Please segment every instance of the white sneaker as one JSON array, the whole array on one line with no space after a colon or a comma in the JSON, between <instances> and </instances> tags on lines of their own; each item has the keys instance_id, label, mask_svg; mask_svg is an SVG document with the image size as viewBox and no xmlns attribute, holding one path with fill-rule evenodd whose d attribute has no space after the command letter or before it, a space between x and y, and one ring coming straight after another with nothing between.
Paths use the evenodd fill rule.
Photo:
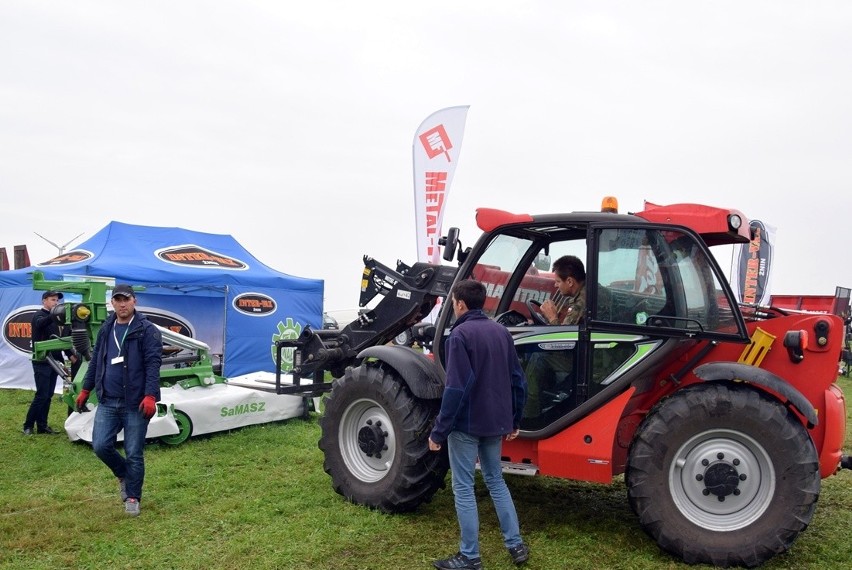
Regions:
<instances>
[{"instance_id":1,"label":"white sneaker","mask_svg":"<svg viewBox=\"0 0 852 570\"><path fill-rule=\"evenodd\" d=\"M140 508L139 501L134 498L129 498L124 502L125 508L125 513L130 516L139 516L140 512Z\"/></svg>"}]
</instances>

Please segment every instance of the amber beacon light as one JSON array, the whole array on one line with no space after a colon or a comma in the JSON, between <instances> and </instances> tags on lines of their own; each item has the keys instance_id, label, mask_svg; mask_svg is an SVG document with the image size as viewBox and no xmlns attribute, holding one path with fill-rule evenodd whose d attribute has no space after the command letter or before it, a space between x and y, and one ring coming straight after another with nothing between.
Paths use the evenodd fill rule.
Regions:
<instances>
[{"instance_id":1,"label":"amber beacon light","mask_svg":"<svg viewBox=\"0 0 852 570\"><path fill-rule=\"evenodd\" d=\"M610 213L618 213L618 203L617 198L612 196L608 196L603 198L601 205L601 212Z\"/></svg>"}]
</instances>

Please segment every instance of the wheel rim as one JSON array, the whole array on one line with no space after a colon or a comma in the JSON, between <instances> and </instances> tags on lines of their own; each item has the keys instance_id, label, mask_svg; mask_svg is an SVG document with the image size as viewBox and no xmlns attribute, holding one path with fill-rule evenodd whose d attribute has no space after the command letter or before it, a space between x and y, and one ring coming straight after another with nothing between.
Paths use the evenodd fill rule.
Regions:
<instances>
[{"instance_id":1,"label":"wheel rim","mask_svg":"<svg viewBox=\"0 0 852 570\"><path fill-rule=\"evenodd\" d=\"M190 436L192 427L190 419L182 412L175 410L174 415L179 431L177 434L170 435L161 437L160 440L169 445L177 445L187 440Z\"/></svg>"},{"instance_id":2,"label":"wheel rim","mask_svg":"<svg viewBox=\"0 0 852 570\"><path fill-rule=\"evenodd\" d=\"M346 408L339 425L338 439L342 457L349 471L362 482L376 482L385 477L393 464L396 453L396 440L393 425L387 412L376 402L370 399L359 399Z\"/></svg>"},{"instance_id":3,"label":"wheel rim","mask_svg":"<svg viewBox=\"0 0 852 570\"><path fill-rule=\"evenodd\" d=\"M396 336L394 340L395 344L400 345L407 345L409 342L409 332L406 330Z\"/></svg>"},{"instance_id":4,"label":"wheel rim","mask_svg":"<svg viewBox=\"0 0 852 570\"><path fill-rule=\"evenodd\" d=\"M740 432L720 429L703 432L690 439L678 449L670 470L669 483L675 505L686 518L698 526L715 531L733 531L749 525L761 516L770 505L775 491L775 472L769 455L762 445L750 437Z\"/></svg>"}]
</instances>

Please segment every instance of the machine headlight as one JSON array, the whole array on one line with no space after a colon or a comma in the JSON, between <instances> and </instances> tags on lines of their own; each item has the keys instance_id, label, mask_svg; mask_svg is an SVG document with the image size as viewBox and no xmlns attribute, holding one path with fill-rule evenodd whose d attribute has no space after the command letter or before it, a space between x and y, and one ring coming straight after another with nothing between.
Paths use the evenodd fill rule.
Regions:
<instances>
[{"instance_id":1,"label":"machine headlight","mask_svg":"<svg viewBox=\"0 0 852 570\"><path fill-rule=\"evenodd\" d=\"M739 215L734 214L729 216L729 224L732 229L737 230L741 227L742 221Z\"/></svg>"}]
</instances>

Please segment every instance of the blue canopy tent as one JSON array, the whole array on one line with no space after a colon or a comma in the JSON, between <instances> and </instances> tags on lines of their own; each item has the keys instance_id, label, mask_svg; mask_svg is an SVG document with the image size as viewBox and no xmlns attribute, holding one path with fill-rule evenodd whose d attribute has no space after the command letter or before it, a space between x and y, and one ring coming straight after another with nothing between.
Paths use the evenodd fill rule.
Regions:
<instances>
[{"instance_id":1,"label":"blue canopy tent","mask_svg":"<svg viewBox=\"0 0 852 570\"><path fill-rule=\"evenodd\" d=\"M223 375L231 377L258 371L274 371L274 341L280 338L295 338L306 324L318 330L322 325L323 280L290 276L272 269L259 261L229 235L203 233L184 229L132 225L113 221L73 250L28 268L0 272L0 318L3 324L3 334L0 340L0 387L32 388L31 351L28 326L34 312L41 307L41 291L32 290L32 272L39 269L48 280L108 279L146 288L137 293L137 308L157 323L207 343L214 355L220 355Z\"/></svg>"}]
</instances>

